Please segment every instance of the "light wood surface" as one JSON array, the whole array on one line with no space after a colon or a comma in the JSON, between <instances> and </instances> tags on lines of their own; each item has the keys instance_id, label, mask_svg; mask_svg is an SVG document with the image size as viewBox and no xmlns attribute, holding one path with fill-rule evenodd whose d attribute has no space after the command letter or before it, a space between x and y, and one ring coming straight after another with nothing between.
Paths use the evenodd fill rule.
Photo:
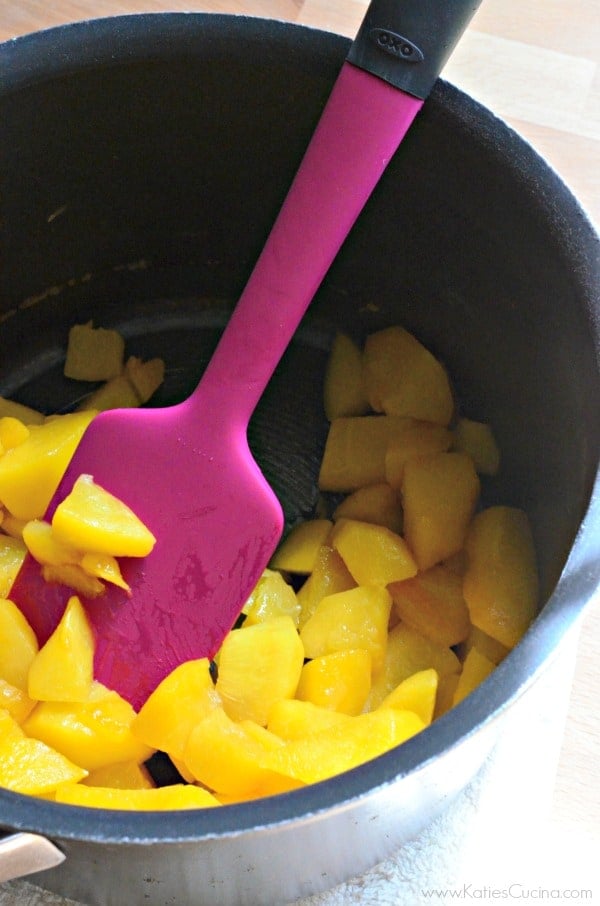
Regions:
<instances>
[{"instance_id":1,"label":"light wood surface","mask_svg":"<svg viewBox=\"0 0 600 906\"><path fill-rule=\"evenodd\" d=\"M596 225L600 225L600 4L598 0L485 0L443 74L508 122L542 154L574 192ZM570 835L582 833L600 843L600 710L597 705L600 689L600 598L589 609L584 618L569 712L554 798L553 821L557 829ZM272 17L314 26L353 37L368 5L365 0L208 0L204 3L186 0L0 0L0 41L65 22L124 13L170 11L211 11Z\"/></svg>"}]
</instances>

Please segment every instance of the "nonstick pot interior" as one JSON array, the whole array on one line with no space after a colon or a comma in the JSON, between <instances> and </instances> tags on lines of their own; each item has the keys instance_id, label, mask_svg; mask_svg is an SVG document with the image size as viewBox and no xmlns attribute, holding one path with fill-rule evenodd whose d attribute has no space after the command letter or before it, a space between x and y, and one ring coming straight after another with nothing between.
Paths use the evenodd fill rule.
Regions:
<instances>
[{"instance_id":1,"label":"nonstick pot interior","mask_svg":"<svg viewBox=\"0 0 600 906\"><path fill-rule=\"evenodd\" d=\"M80 811L2 793L2 822L68 838L163 840L193 839L318 813L402 777L477 731L529 683L558 646L597 583L600 550L596 483L600 444L598 244L588 221L557 177L511 130L454 88L440 81L334 264L252 421L250 444L284 504L288 525L314 512L316 474L327 428L320 393L328 345L336 329L362 339L371 330L399 322L414 332L448 365L464 414L491 422L504 455L501 475L486 485L486 499L525 507L533 522L546 608L522 644L468 701L408 744L362 768L312 789L273 799L257 811L246 805L220 809L218 815L101 815L92 830ZM61 376L68 327L87 320L123 331L131 354L164 356L168 376L156 402L165 406L193 388L262 246L349 45L346 39L290 25L235 17L169 14L128 17L76 25L20 39L1 48L3 82L0 97L2 197L1 250L0 393L52 413L73 407L81 392Z\"/></svg>"}]
</instances>

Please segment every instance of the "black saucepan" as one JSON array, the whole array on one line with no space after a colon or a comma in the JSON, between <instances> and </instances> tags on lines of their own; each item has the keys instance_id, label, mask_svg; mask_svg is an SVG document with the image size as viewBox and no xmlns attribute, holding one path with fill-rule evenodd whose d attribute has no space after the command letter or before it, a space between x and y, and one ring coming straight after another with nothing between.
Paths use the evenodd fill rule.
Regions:
<instances>
[{"instance_id":1,"label":"black saucepan","mask_svg":"<svg viewBox=\"0 0 600 906\"><path fill-rule=\"evenodd\" d=\"M543 587L543 610L526 637L485 683L462 704L402 747L335 779L269 800L203 812L133 814L83 810L1 791L0 820L14 853L24 840L34 847L45 837L66 856L61 866L34 877L39 883L89 903L279 903L317 891L370 866L432 819L472 777L496 738L508 708L538 677L580 618L600 575L600 508L598 470L600 447L600 271L598 239L575 200L540 158L504 124L453 87L439 81L322 286L251 424L251 445L284 504L288 525L314 509L316 470L326 431L321 398L324 362L333 331L341 328L359 339L381 326L402 322L446 362L466 412L492 423L504 454L502 473L489 487L487 498L526 507L534 527ZM47 411L66 410L77 402L61 371L68 327L87 320L123 331L132 354L164 356L169 372L158 405L184 397L194 386L263 243L350 43L341 37L274 21L201 14L161 14L115 18L63 27L9 42L0 48L0 256L0 393Z\"/></svg>"}]
</instances>

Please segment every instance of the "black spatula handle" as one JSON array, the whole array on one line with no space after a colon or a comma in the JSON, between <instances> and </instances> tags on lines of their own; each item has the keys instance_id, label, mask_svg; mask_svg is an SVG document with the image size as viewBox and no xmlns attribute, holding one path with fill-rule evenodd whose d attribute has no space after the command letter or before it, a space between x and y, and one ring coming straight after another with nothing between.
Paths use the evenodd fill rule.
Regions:
<instances>
[{"instance_id":1,"label":"black spatula handle","mask_svg":"<svg viewBox=\"0 0 600 906\"><path fill-rule=\"evenodd\" d=\"M351 63L377 76L408 93L422 99L426 98L481 1L477 0L372 0L347 59Z\"/></svg>"}]
</instances>

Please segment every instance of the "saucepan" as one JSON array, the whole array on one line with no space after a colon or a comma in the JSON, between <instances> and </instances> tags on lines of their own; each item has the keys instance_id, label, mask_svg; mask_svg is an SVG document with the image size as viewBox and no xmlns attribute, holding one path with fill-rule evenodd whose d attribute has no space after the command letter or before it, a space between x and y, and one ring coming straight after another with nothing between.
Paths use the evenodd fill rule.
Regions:
<instances>
[{"instance_id":1,"label":"saucepan","mask_svg":"<svg viewBox=\"0 0 600 906\"><path fill-rule=\"evenodd\" d=\"M475 692L422 733L386 755L326 782L256 802L203 811L131 813L81 809L1 791L1 877L35 872L55 861L59 865L30 877L40 884L87 903L278 903L317 892L372 866L446 809L482 765L516 700L527 694L578 626L600 576L600 270L598 237L577 202L543 160L501 120L440 79L332 266L252 420L249 442L283 505L288 526L315 511L316 476L327 428L322 405L323 373L332 336L340 329L360 340L377 328L399 323L415 333L448 367L466 412L492 423L505 459L488 499L525 507L533 524L542 586L542 610L523 640ZM46 411L65 411L76 403L61 373L68 327L88 321L119 329L137 355L163 355L168 373L155 404L165 405L187 396L202 372L267 236L349 46L342 37L294 25L235 16L172 13L118 17L66 26L18 39L1 47L0 394Z\"/></svg>"}]
</instances>

